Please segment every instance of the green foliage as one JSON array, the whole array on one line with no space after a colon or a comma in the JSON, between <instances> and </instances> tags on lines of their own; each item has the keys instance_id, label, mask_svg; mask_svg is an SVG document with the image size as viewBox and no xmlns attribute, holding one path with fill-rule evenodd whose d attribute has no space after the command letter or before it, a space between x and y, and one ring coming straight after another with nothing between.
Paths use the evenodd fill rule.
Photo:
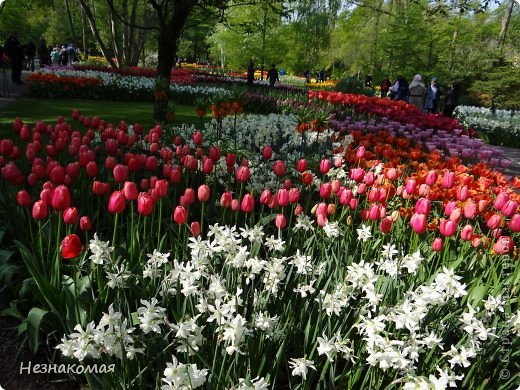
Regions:
<instances>
[{"instance_id":1,"label":"green foliage","mask_svg":"<svg viewBox=\"0 0 520 390\"><path fill-rule=\"evenodd\" d=\"M476 80L470 88L471 93L481 105L489 106L493 105L497 107L507 109L515 106L520 108L520 68L512 66L495 67L489 74L483 76L481 80Z\"/></svg>"},{"instance_id":2,"label":"green foliage","mask_svg":"<svg viewBox=\"0 0 520 390\"><path fill-rule=\"evenodd\" d=\"M339 92L357 94L363 94L369 96L374 96L374 90L370 88L365 88L363 81L356 77L350 76L340 80L336 85L334 89Z\"/></svg>"}]
</instances>

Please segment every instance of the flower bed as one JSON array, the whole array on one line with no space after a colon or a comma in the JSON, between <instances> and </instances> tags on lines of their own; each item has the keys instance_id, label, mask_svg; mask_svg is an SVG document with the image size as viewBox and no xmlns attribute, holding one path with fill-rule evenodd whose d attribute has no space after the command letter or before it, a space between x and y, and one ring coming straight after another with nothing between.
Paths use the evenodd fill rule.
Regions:
<instances>
[{"instance_id":1,"label":"flower bed","mask_svg":"<svg viewBox=\"0 0 520 390\"><path fill-rule=\"evenodd\" d=\"M488 108L464 106L458 106L454 112L454 117L458 119L461 124L466 127L470 127L475 129L488 139L490 143L497 145L505 145L515 147L520 147L520 115L511 111L498 109L492 110Z\"/></svg>"},{"instance_id":2,"label":"flower bed","mask_svg":"<svg viewBox=\"0 0 520 390\"><path fill-rule=\"evenodd\" d=\"M27 317L28 340L36 350L39 330L52 329L57 336L48 338L64 361L83 364L104 363L113 368L111 372L87 373L91 387L123 388L148 386L168 389L187 387L284 388L445 387L454 384L464 388L479 387L484 381L493 388L508 388L514 385L514 352L519 348L520 316L517 297L519 271L520 178L509 179L483 162L467 166L473 157L443 155L441 147L427 151L427 140L411 136L419 128L402 126L385 120L370 122L336 116L341 132L326 131L317 121L306 128L292 116L219 118L202 130L153 128L146 132L140 124L111 126L98 118L85 118L73 111L74 123L36 124L33 129L17 119L12 140L0 140L1 198L6 234L17 243L23 262L17 270L34 285ZM301 147L316 147L314 154L298 155Z\"/></svg>"}]
</instances>

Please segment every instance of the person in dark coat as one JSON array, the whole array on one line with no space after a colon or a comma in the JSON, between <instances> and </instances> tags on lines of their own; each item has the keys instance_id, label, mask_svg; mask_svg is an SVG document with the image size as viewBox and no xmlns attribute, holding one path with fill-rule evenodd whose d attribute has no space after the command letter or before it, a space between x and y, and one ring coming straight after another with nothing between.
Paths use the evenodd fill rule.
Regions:
<instances>
[{"instance_id":1,"label":"person in dark coat","mask_svg":"<svg viewBox=\"0 0 520 390\"><path fill-rule=\"evenodd\" d=\"M459 97L459 85L454 83L448 91L447 91L445 99L445 103L443 113L445 116L452 117L454 109L459 105L458 101Z\"/></svg>"},{"instance_id":2,"label":"person in dark coat","mask_svg":"<svg viewBox=\"0 0 520 390\"><path fill-rule=\"evenodd\" d=\"M275 83L278 82L279 82L279 75L277 69L275 68L275 64L272 64L270 69L267 74L267 78L269 81L271 87L274 87Z\"/></svg>"},{"instance_id":3,"label":"person in dark coat","mask_svg":"<svg viewBox=\"0 0 520 390\"><path fill-rule=\"evenodd\" d=\"M249 62L247 70L247 84L248 86L252 86L253 85L255 69L254 64L252 58Z\"/></svg>"},{"instance_id":4,"label":"person in dark coat","mask_svg":"<svg viewBox=\"0 0 520 390\"><path fill-rule=\"evenodd\" d=\"M36 47L33 41L31 39L25 46L25 51L27 58L27 70L34 72L35 67L34 63L36 52Z\"/></svg>"},{"instance_id":5,"label":"person in dark coat","mask_svg":"<svg viewBox=\"0 0 520 390\"><path fill-rule=\"evenodd\" d=\"M11 70L12 68L11 76L13 83L18 84L24 84L21 79L22 66L24 53L21 43L17 40L16 34L11 34L8 38L4 46L4 50L6 55L10 58L11 62Z\"/></svg>"},{"instance_id":6,"label":"person in dark coat","mask_svg":"<svg viewBox=\"0 0 520 390\"><path fill-rule=\"evenodd\" d=\"M48 49L46 41L43 37L42 39L41 37L38 49L38 54L40 66L40 68L42 68L47 65L51 65L49 52Z\"/></svg>"},{"instance_id":7,"label":"person in dark coat","mask_svg":"<svg viewBox=\"0 0 520 390\"><path fill-rule=\"evenodd\" d=\"M438 109L439 98L441 93L441 90L437 83L437 77L432 77L430 85L426 89L424 105L424 110L428 113L437 113Z\"/></svg>"},{"instance_id":8,"label":"person in dark coat","mask_svg":"<svg viewBox=\"0 0 520 390\"><path fill-rule=\"evenodd\" d=\"M389 75L385 75L384 79L381 81L380 86L381 93L381 97L387 97L389 91L392 84L389 79Z\"/></svg>"},{"instance_id":9,"label":"person in dark coat","mask_svg":"<svg viewBox=\"0 0 520 390\"><path fill-rule=\"evenodd\" d=\"M402 100L408 102L409 96L409 85L405 78L401 76L399 76L396 81L397 85L395 100Z\"/></svg>"}]
</instances>

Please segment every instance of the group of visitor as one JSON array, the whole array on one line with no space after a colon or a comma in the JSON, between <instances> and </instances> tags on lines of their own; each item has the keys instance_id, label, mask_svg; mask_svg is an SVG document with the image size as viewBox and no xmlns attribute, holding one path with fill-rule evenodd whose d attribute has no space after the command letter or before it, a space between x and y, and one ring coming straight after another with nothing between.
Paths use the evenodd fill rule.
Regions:
<instances>
[{"instance_id":1,"label":"group of visitor","mask_svg":"<svg viewBox=\"0 0 520 390\"><path fill-rule=\"evenodd\" d=\"M407 81L403 76L399 76L392 84L387 74L380 84L381 96L396 100L400 100L408 102L426 113L435 113L439 112L442 92L440 85L439 87L437 77L432 77L429 85L426 86L420 74L416 74L410 84ZM458 103L460 89L458 84L453 83L444 95L444 103L443 114L451 117L455 108L457 107ZM365 86L372 87L370 74L370 86L365 80Z\"/></svg>"}]
</instances>

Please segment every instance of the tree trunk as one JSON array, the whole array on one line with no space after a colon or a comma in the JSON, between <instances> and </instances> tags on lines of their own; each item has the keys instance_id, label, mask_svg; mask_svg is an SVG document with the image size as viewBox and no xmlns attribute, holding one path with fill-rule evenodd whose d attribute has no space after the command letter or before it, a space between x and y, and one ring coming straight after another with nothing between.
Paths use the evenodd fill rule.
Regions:
<instances>
[{"instance_id":1,"label":"tree trunk","mask_svg":"<svg viewBox=\"0 0 520 390\"><path fill-rule=\"evenodd\" d=\"M83 48L84 60L87 60L88 58L88 53L86 32L86 28L87 22L85 13L83 11L82 16L82 40Z\"/></svg>"},{"instance_id":2,"label":"tree trunk","mask_svg":"<svg viewBox=\"0 0 520 390\"><path fill-rule=\"evenodd\" d=\"M119 50L118 35L117 26L115 18L115 16L111 10L109 13L110 36L111 35L112 50L117 60L117 67L122 67L124 64L122 56L121 50Z\"/></svg>"},{"instance_id":3,"label":"tree trunk","mask_svg":"<svg viewBox=\"0 0 520 390\"><path fill-rule=\"evenodd\" d=\"M72 36L73 42L76 47L79 47L75 31L70 8L68 0L65 0L65 5L67 16L68 21L70 30Z\"/></svg>"},{"instance_id":4,"label":"tree trunk","mask_svg":"<svg viewBox=\"0 0 520 390\"><path fill-rule=\"evenodd\" d=\"M123 34L122 38L123 42L122 54L121 55L124 65L127 66L131 56L130 54L131 48L129 41L130 41L129 36L129 26L125 23L123 23ZM128 0L122 0L121 2L122 16L125 21L129 20L128 19Z\"/></svg>"},{"instance_id":5,"label":"tree trunk","mask_svg":"<svg viewBox=\"0 0 520 390\"><path fill-rule=\"evenodd\" d=\"M177 0L173 2L173 12L171 17L167 20L164 19L160 20L161 29L158 36L158 54L157 77L155 92L154 119L160 123L165 122L167 115L171 72L174 65L177 52L177 41L181 35L188 17L197 1L198 0ZM165 14L157 12L159 17Z\"/></svg>"},{"instance_id":6,"label":"tree trunk","mask_svg":"<svg viewBox=\"0 0 520 390\"><path fill-rule=\"evenodd\" d=\"M114 67L117 66L113 59L113 56L109 49L105 44L102 39L96 24L94 16L90 7L86 4L85 0L78 0L79 5L89 22L90 27L94 38L99 47L102 54L110 65Z\"/></svg>"},{"instance_id":7,"label":"tree trunk","mask_svg":"<svg viewBox=\"0 0 520 390\"><path fill-rule=\"evenodd\" d=\"M515 0L509 0L509 4L502 21L502 25L499 40L499 45L500 51L502 51L505 41L513 9Z\"/></svg>"}]
</instances>

